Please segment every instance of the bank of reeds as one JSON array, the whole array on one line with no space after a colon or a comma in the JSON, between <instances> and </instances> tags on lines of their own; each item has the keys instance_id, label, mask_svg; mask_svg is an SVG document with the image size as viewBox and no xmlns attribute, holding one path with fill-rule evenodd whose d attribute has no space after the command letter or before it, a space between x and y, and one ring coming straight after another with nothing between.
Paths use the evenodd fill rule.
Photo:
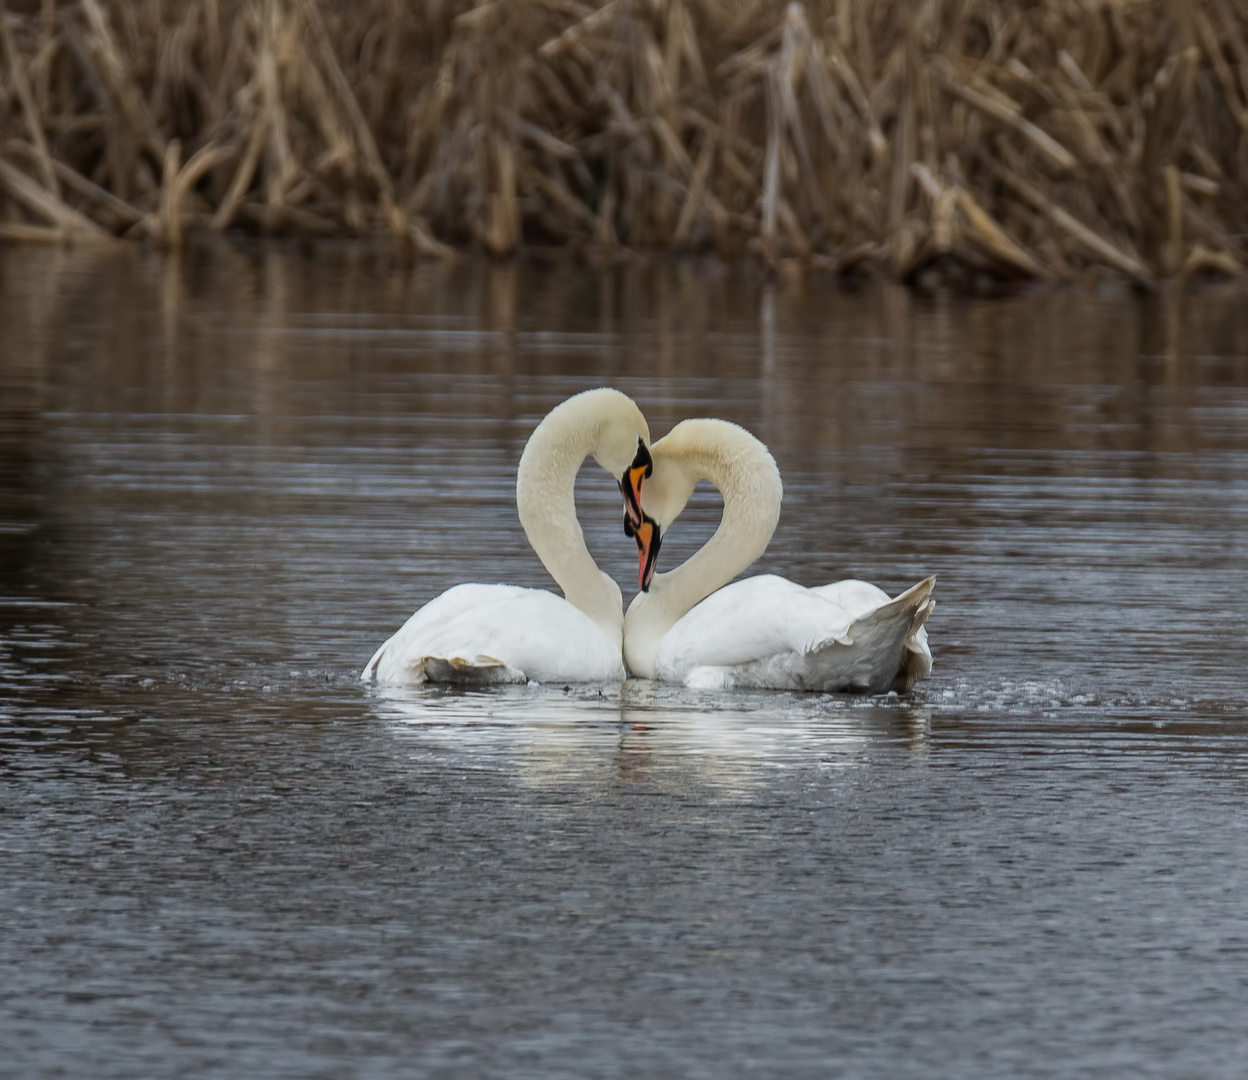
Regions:
<instances>
[{"instance_id":1,"label":"bank of reeds","mask_svg":"<svg viewBox=\"0 0 1248 1080\"><path fill-rule=\"evenodd\" d=\"M385 234L415 253L445 258L467 244L504 257L522 245L568 245L602 255L651 250L711 250L787 266L878 267L907 280L947 274L1029 279L1070 276L1095 265L1144 281L1191 272L1237 273L1247 253L1248 3L1226 0L487 0L0 0L0 239L87 242L137 236L176 249L190 228L318 236Z\"/></svg>"}]
</instances>

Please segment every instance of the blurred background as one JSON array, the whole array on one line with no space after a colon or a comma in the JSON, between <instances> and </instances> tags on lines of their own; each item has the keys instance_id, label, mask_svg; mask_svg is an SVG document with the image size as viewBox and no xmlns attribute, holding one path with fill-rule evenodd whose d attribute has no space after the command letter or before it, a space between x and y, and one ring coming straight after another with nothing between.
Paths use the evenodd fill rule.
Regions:
<instances>
[{"instance_id":1,"label":"blurred background","mask_svg":"<svg viewBox=\"0 0 1248 1080\"><path fill-rule=\"evenodd\" d=\"M1248 10L1233 0L1032 3L1027 0L818 0L808 3L773 0L518 0L481 2L378 0L135 0L8 0L0 65L0 237L33 242L106 242L110 236L143 237L176 249L190 232L237 230L300 237L378 235L412 257L448 258L465 245L504 256L523 246L562 246L598 262L641 250L709 251L797 270L818 268L973 289L1107 271L1146 285L1160 277L1236 276L1244 263L1244 132L1248 122Z\"/></svg>"}]
</instances>

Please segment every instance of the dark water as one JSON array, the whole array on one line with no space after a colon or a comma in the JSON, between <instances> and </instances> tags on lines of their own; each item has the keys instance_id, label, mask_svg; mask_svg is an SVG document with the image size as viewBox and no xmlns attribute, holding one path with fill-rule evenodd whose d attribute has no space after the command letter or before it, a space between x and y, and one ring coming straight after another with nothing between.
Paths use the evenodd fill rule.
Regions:
<instances>
[{"instance_id":1,"label":"dark water","mask_svg":"<svg viewBox=\"0 0 1248 1080\"><path fill-rule=\"evenodd\" d=\"M1154 299L1077 289L984 302L922 300L897 291L762 281L687 266L616 270L395 266L361 251L195 255L177 267L132 254L6 250L0 265L0 1071L13 1076L824 1077L1241 1076L1248 1056L1248 318L1239 288ZM853 574L895 590L937 572L933 679L907 698L697 694L650 685L471 693L369 691L355 677L374 648L421 602L462 579L547 584L517 525L511 494L515 463L532 425L563 396L606 382L635 395L658 435L683 416L716 414L748 425L773 447L787 482L784 518L762 567L813 585ZM585 471L579 503L592 549L626 587L635 571L610 479ZM710 534L718 504L708 493L663 545L669 568Z\"/></svg>"}]
</instances>

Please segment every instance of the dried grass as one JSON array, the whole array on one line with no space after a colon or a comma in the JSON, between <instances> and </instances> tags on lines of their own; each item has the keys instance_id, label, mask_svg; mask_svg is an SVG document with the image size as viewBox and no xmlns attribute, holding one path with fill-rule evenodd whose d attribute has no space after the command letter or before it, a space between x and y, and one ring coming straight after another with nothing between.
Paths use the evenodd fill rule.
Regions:
<instances>
[{"instance_id":1,"label":"dried grass","mask_svg":"<svg viewBox=\"0 0 1248 1080\"><path fill-rule=\"evenodd\" d=\"M876 265L909 282L954 273L1025 279L1069 276L1091 266L1110 267L1140 282L1200 271L1237 273L1245 258L1248 135L1248 7L1243 0L854 0L494 0L113 0L0 0L0 239L105 241L136 236L176 249L189 228L303 235L387 234L417 253L445 258L466 244L503 257L523 244L567 244L586 251L697 250L838 269Z\"/></svg>"}]
</instances>

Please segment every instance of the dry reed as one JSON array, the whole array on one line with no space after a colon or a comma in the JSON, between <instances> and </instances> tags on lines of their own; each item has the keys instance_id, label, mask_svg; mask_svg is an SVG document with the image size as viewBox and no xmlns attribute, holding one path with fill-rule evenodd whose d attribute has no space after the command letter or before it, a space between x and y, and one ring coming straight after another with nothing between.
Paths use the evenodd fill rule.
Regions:
<instances>
[{"instance_id":1,"label":"dry reed","mask_svg":"<svg viewBox=\"0 0 1248 1080\"><path fill-rule=\"evenodd\" d=\"M416 252L443 258L469 244L503 257L523 244L561 244L608 254L641 250L708 250L795 266L880 267L909 282L950 274L1039 280L1107 266L1140 282L1195 272L1237 273L1246 255L1248 120L1248 4L1243 0L610 0L113 0L0 0L0 239L63 242L139 237L176 249L190 228L320 236L384 233Z\"/></svg>"}]
</instances>

